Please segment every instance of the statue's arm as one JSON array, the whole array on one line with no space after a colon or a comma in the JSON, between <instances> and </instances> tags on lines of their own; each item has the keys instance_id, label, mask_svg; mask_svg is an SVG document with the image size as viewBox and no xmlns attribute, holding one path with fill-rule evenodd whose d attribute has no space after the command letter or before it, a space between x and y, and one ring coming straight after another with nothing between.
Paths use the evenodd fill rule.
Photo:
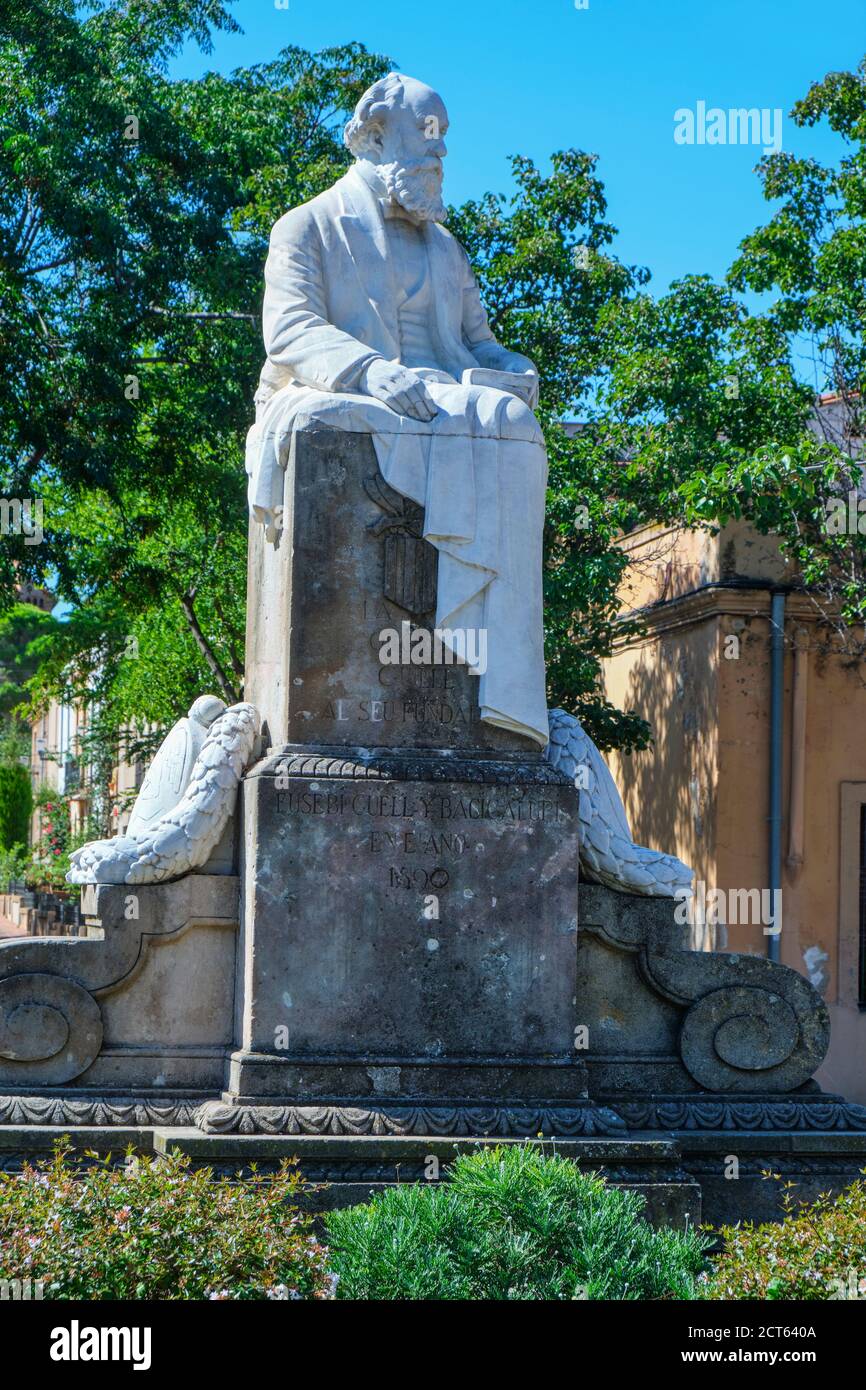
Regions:
<instances>
[{"instance_id":1,"label":"statue's arm","mask_svg":"<svg viewBox=\"0 0 866 1390\"><path fill-rule=\"evenodd\" d=\"M356 388L367 366L381 354L327 321L321 239L314 223L286 226L287 219L282 219L273 230L265 271L265 291L263 307L263 336L269 361L288 370L302 384L328 391L349 391Z\"/></svg>"}]
</instances>

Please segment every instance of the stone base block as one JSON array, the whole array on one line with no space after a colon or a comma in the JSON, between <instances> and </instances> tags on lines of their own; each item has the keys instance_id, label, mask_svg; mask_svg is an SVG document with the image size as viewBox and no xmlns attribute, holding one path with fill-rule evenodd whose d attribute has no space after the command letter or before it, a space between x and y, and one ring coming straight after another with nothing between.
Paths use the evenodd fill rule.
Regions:
<instances>
[{"instance_id":1,"label":"stone base block","mask_svg":"<svg viewBox=\"0 0 866 1390\"><path fill-rule=\"evenodd\" d=\"M233 1100L300 1105L330 1101L358 1104L387 1097L396 1104L509 1103L517 1106L585 1098L587 1073L575 1047L577 1012L577 791L549 765L515 758L288 747L271 754L243 782L244 874L241 1041L231 1058L227 1087Z\"/></svg>"},{"instance_id":2,"label":"stone base block","mask_svg":"<svg viewBox=\"0 0 866 1390\"><path fill-rule=\"evenodd\" d=\"M87 1151L112 1155L122 1164L127 1145L140 1153L161 1154L176 1148L188 1155L194 1167L207 1166L222 1175L249 1175L254 1164L261 1173L274 1172L284 1158L296 1158L307 1182L329 1186L309 1196L315 1210L369 1199L370 1193L399 1182L439 1180L456 1154L495 1144L538 1143L545 1153L556 1152L606 1176L611 1183L635 1189L647 1197L647 1216L655 1225L691 1225L780 1220L784 1215L783 1196L809 1202L822 1192L838 1193L860 1177L866 1165L866 1133L861 1131L775 1130L638 1131L555 1133L558 1137L519 1136L502 1132L429 1134L420 1128L404 1133L362 1130L363 1116L355 1112L355 1132L334 1133L327 1127L334 1117L323 1108L314 1113L319 1132L205 1132L201 1126L219 1103L212 1100L201 1107L193 1098L168 1100L159 1105L148 1099L96 1100L0 1097L0 1171L17 1172L25 1161L47 1161L56 1142L66 1135L81 1166L87 1166Z\"/></svg>"},{"instance_id":3,"label":"stone base block","mask_svg":"<svg viewBox=\"0 0 866 1390\"><path fill-rule=\"evenodd\" d=\"M537 1105L541 1095L547 1108L577 1102L586 1095L586 1069L576 1055L553 1065L532 1059L454 1058L438 1065L421 1059L373 1057L351 1063L329 1059L292 1059L241 1050L230 1057L226 1101L234 1104L252 1106L292 1102L312 1104L341 1103L362 1106L395 1100L398 1104L412 1102L439 1107L458 1104Z\"/></svg>"}]
</instances>

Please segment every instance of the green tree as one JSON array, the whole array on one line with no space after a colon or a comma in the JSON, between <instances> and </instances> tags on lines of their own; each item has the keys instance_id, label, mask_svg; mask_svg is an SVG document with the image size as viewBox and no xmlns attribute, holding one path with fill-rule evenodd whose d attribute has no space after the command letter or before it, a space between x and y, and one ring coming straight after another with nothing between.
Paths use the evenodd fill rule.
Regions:
<instances>
[{"instance_id":1,"label":"green tree","mask_svg":"<svg viewBox=\"0 0 866 1390\"><path fill-rule=\"evenodd\" d=\"M32 812L32 791L29 770L19 761L1 761L0 766L0 850L10 850L16 847L24 847L28 844L30 819Z\"/></svg>"},{"instance_id":2,"label":"green tree","mask_svg":"<svg viewBox=\"0 0 866 1390\"><path fill-rule=\"evenodd\" d=\"M765 198L779 204L769 222L744 240L730 274L731 285L773 297L760 320L808 364L805 375L811 393L831 393L832 398L800 438L776 434L767 439L745 468L714 471L707 479L725 511L737 516L743 505L760 530L777 532L787 553L797 562L804 586L818 605L828 644L860 668L866 654L862 628L866 617L866 520L860 500L866 419L866 57L853 72L834 72L814 84L789 114L801 129L824 121L839 138L842 152L835 166L781 152L764 158L759 167Z\"/></svg>"},{"instance_id":3,"label":"green tree","mask_svg":"<svg viewBox=\"0 0 866 1390\"><path fill-rule=\"evenodd\" d=\"M30 603L18 602L0 614L0 720L10 721L28 698L28 685L38 670L39 658L32 645L37 637L52 629L55 621L50 614Z\"/></svg>"},{"instance_id":4,"label":"green tree","mask_svg":"<svg viewBox=\"0 0 866 1390\"><path fill-rule=\"evenodd\" d=\"M656 300L646 292L609 306L601 320L607 369L600 384L597 406L619 441L617 452L626 461L616 490L621 515L633 506L631 521L658 520L711 529L731 518L745 518L761 533L778 537L782 551L795 563L796 581L815 603L828 644L859 667L864 657L863 624L866 617L866 519L852 531L837 524L851 493L862 486L866 297L866 65L851 73L834 73L814 85L790 115L802 127L825 118L844 144L837 168L781 152L762 159L759 170L767 200L781 203L767 224L745 239L724 286L698 275L685 278ZM742 297L746 290L772 296L770 304L750 314ZM830 407L816 410L816 395L834 392Z\"/></svg>"},{"instance_id":5,"label":"green tree","mask_svg":"<svg viewBox=\"0 0 866 1390\"><path fill-rule=\"evenodd\" d=\"M513 161L516 191L511 201L489 195L458 210L453 226L473 258L494 330L509 345L529 354L538 364L543 382L540 409L550 461L545 552L545 619L549 698L576 712L600 747L644 747L651 731L638 713L617 711L599 692L601 660L611 652L614 639L636 628L620 621L618 589L628 561L617 541L622 532L644 520L714 523L720 498L717 489L703 514L696 505L696 481L717 471L741 470L770 439L802 439L811 395L794 377L786 335L770 321L751 317L734 291L703 276L686 277L657 299L648 291L648 271L620 264L611 248L617 230L610 224L595 157L572 150L553 155L551 175L543 177L528 159ZM578 417L580 427L564 428L562 420Z\"/></svg>"},{"instance_id":6,"label":"green tree","mask_svg":"<svg viewBox=\"0 0 866 1390\"><path fill-rule=\"evenodd\" d=\"M206 687L237 699L243 675L246 509L242 448L262 353L258 313L267 233L277 213L329 185L349 160L336 131L364 88L389 65L354 44L315 56L289 48L276 61L223 78L213 73L197 82L170 81L166 64L190 35L207 50L212 29L235 27L220 0L144 0L76 6L71 0L8 0L0 54L0 345L10 368L0 387L0 470L4 495L43 499L44 542L27 547L24 537L6 537L0 552L0 600L23 578L48 579L71 607L67 621L48 625L30 649L40 664L31 685L32 700L84 696L97 703L107 736L130 721L166 726Z\"/></svg>"},{"instance_id":7,"label":"green tree","mask_svg":"<svg viewBox=\"0 0 866 1390\"><path fill-rule=\"evenodd\" d=\"M6 0L0 74L0 344L11 368L0 385L0 468L5 496L44 499L44 544L7 536L0 550L0 602L22 578L49 579L71 608L66 621L47 624L28 649L39 666L30 684L32 700L87 695L98 706L100 737L109 741L128 723L164 728L206 687L235 699L242 681L246 516L242 451L261 354L258 320L266 236L280 213L331 184L348 163L339 128L362 90L392 64L354 43L316 55L288 48L273 63L193 81L171 81L166 64L190 35L207 49L212 30L234 25L220 0L101 0L84 9L67 0ZM577 712L600 746L642 747L651 733L637 713L617 711L600 693L601 662L622 630L617 592L627 561L616 540L643 519L709 526L737 514L782 537L819 600L829 599L848 638L866 612L860 541L828 534L825 508L860 476L836 441L817 437L809 421L815 388L830 382L839 393L853 432L861 432L864 281L864 78L862 69L824 79L793 112L802 125L826 117L853 151L835 170L776 154L761 164L767 197L785 199L769 225L744 243L727 285L691 275L655 298L645 269L618 261L596 157L573 149L554 154L549 175L516 156L514 196L486 195L451 211L451 228L468 249L496 335L537 362L542 378L541 417L551 458L545 548L546 643L550 699ZM813 335L823 379L803 382L793 364L804 333ZM742 291L776 289L780 296L770 310L749 314Z\"/></svg>"}]
</instances>

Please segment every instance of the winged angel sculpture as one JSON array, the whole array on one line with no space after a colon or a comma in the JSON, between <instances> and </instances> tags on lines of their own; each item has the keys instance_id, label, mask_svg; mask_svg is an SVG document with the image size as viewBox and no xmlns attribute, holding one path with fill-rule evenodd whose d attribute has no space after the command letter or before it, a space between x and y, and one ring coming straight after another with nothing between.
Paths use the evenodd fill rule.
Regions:
<instances>
[{"instance_id":1,"label":"winged angel sculpture","mask_svg":"<svg viewBox=\"0 0 866 1390\"><path fill-rule=\"evenodd\" d=\"M258 716L253 706L242 702L227 709L223 701L207 695L194 702L187 717L175 725L159 749L142 786L126 834L91 842L72 854L72 866L66 878L72 883L158 884L204 866L217 846L233 815L241 777L252 756L258 728Z\"/></svg>"}]
</instances>

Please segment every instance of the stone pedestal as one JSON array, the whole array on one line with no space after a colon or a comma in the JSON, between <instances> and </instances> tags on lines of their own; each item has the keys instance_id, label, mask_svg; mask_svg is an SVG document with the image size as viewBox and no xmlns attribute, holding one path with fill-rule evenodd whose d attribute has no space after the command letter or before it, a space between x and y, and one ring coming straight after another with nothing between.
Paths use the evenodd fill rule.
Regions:
<instances>
[{"instance_id":1,"label":"stone pedestal","mask_svg":"<svg viewBox=\"0 0 866 1390\"><path fill-rule=\"evenodd\" d=\"M574 1100L586 1095L586 1071L575 1050L577 950L577 792L544 763L520 764L481 758L410 755L393 751L315 752L288 748L274 754L256 768L244 785L243 1046L232 1058L229 1089L233 1097L370 1098L433 1102Z\"/></svg>"},{"instance_id":2,"label":"stone pedestal","mask_svg":"<svg viewBox=\"0 0 866 1390\"><path fill-rule=\"evenodd\" d=\"M866 1109L821 1092L811 1079L827 1050L828 1011L806 977L760 957L689 951L671 899L637 897L578 882L578 792L528 741L480 723L475 682L465 667L381 663L382 629L431 628L436 555L420 536L420 511L384 487L369 437L319 431L297 436L284 489L285 530L276 546L255 526L250 541L247 696L265 717L259 760L244 779L240 807L240 924L236 928L237 879L213 872L135 891L107 885L87 890L85 939L0 942L0 1165L13 1171L69 1131L78 1150L163 1152L179 1145L195 1163L264 1173L296 1155L307 1179L330 1183L328 1202L358 1201L391 1182L421 1180L430 1154L446 1161L470 1143L556 1140L556 1150L646 1194L654 1221L732 1220L779 1215L782 1179L807 1198L848 1185L866 1164ZM731 1155L739 1161L741 1181L727 1180Z\"/></svg>"},{"instance_id":3,"label":"stone pedestal","mask_svg":"<svg viewBox=\"0 0 866 1390\"><path fill-rule=\"evenodd\" d=\"M433 628L437 551L421 538L422 509L384 484L369 435L321 429L297 432L285 479L283 509L285 526L276 544L267 540L261 524L251 522L249 542L245 696L262 715L263 746L362 747L483 751L541 761L540 749L532 741L480 722L474 679L464 665L385 665L379 660L382 631L408 622L414 627Z\"/></svg>"},{"instance_id":4,"label":"stone pedestal","mask_svg":"<svg viewBox=\"0 0 866 1390\"><path fill-rule=\"evenodd\" d=\"M530 741L480 722L475 680L462 664L388 664L380 659L384 631L433 627L437 554L421 537L422 510L384 485L369 437L321 430L297 434L285 485L285 528L276 545L254 527L250 541L247 696L261 711L271 748L244 781L239 1046L230 1060L226 1101L240 1106L436 1107L439 1127L474 1130L471 1112L486 1107L515 1133L557 1107L571 1107L573 1124L589 1123L585 1068L577 1053L577 792Z\"/></svg>"}]
</instances>

